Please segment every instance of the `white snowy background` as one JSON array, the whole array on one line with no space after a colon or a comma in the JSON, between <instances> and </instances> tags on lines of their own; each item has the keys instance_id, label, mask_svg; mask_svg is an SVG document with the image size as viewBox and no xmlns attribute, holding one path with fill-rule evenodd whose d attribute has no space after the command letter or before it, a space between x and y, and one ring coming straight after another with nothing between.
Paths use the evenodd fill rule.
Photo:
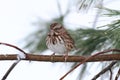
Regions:
<instances>
[{"instance_id":1,"label":"white snowy background","mask_svg":"<svg viewBox=\"0 0 120 80\"><path fill-rule=\"evenodd\" d=\"M50 20L51 18L52 17L48 15L54 14L53 13L56 8L56 1L54 0L0 0L0 42L4 42L12 44L22 48L23 44L24 45L22 41L25 37L35 30L36 30L37 27L33 26L32 23L36 21L38 17L41 17L47 20ZM6 80L59 80L59 78L65 74L68 71L69 65L68 63L60 63L42 62L37 62L33 61L31 62L27 61L23 61L19 63L10 74ZM93 10L93 13L87 14L88 15L83 15L78 12L73 12L68 18L69 21L68 22L82 25L89 26L93 20L94 18L93 16L95 15ZM10 66L14 61L0 61L0 79L1 79ZM14 53L16 54L14 50L8 47L2 46L0 46L0 54L9 54ZM120 1L116 0L107 3L106 6L113 9L120 9L120 5L119 7ZM92 68L91 67L86 78L88 77L88 80L94 76L99 70L99 68L96 69L96 73L95 71L95 67ZM71 74L64 79L67 80L75 80L75 79L77 76L77 69L81 68L79 67ZM64 4L64 0L62 0L63 2ZM66 0L65 2L67 2ZM53 18L53 15L52 16Z\"/></svg>"}]
</instances>

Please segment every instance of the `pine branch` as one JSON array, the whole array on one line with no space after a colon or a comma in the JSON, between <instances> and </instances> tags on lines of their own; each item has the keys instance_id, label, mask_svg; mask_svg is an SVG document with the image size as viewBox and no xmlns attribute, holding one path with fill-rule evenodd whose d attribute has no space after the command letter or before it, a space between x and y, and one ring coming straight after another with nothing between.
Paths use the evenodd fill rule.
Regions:
<instances>
[{"instance_id":1,"label":"pine branch","mask_svg":"<svg viewBox=\"0 0 120 80\"><path fill-rule=\"evenodd\" d=\"M53 59L53 56L49 55L38 55L30 54L31 53L27 54L25 59L20 59L23 60L38 61L53 62L64 62L64 56L62 55L56 55L55 54L54 59L51 60L51 56ZM116 54L108 54L100 55L92 57L85 62L92 62L105 61L120 60L120 53ZM69 55L66 61L67 62L81 62L91 56L81 56L73 55ZM17 60L17 54L13 54L3 55L1 53L0 58L0 60Z\"/></svg>"}]
</instances>

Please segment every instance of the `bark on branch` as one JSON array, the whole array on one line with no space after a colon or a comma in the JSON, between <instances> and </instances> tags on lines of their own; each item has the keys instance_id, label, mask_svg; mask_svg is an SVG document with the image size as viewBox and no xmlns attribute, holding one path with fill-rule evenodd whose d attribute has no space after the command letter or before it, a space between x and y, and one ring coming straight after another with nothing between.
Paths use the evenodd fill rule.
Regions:
<instances>
[{"instance_id":1,"label":"bark on branch","mask_svg":"<svg viewBox=\"0 0 120 80\"><path fill-rule=\"evenodd\" d=\"M38 61L53 62L64 62L65 60L64 61L64 56L62 55L57 55L53 56L49 55L39 55L27 54L26 58L21 60L25 60ZM120 53L118 54L108 54L98 55L87 60L87 62L91 62L102 61L109 61L116 60L120 60ZM66 61L67 62L80 62L88 58L89 57L91 56L85 56L73 55L69 55ZM0 55L0 60L17 60L17 55L15 54L10 54L6 55Z\"/></svg>"}]
</instances>

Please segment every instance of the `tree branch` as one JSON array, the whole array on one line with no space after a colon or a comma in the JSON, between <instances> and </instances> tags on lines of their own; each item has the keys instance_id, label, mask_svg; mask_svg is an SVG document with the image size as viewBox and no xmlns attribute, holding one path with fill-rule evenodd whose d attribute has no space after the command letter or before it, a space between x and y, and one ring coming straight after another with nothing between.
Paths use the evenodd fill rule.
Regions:
<instances>
[{"instance_id":1,"label":"tree branch","mask_svg":"<svg viewBox=\"0 0 120 80\"><path fill-rule=\"evenodd\" d=\"M116 51L114 52L120 52L120 50L118 49L108 49L110 50L106 50L93 54L95 55L92 55L89 57L85 59L81 62L68 71L65 75L60 78L60 80L62 80L70 73L78 67L89 60L90 59L94 57L99 55L103 55L104 53Z\"/></svg>"},{"instance_id":2,"label":"tree branch","mask_svg":"<svg viewBox=\"0 0 120 80\"><path fill-rule=\"evenodd\" d=\"M112 80L112 73L111 69L117 62L118 61L114 61L105 68L92 78L91 80L95 80L107 71L110 70L110 80Z\"/></svg>"},{"instance_id":3,"label":"tree branch","mask_svg":"<svg viewBox=\"0 0 120 80\"><path fill-rule=\"evenodd\" d=\"M57 55L53 56L49 55L38 55L28 54L24 51L18 47L7 43L0 42L0 44L8 46L16 49L21 52L26 56L23 58L24 57L18 54L4 55L0 55L0 60L17 60L17 61L13 63L13 64L6 73L2 79L3 80L5 80L9 74L18 63L22 60L38 61L53 62L64 62L64 56L62 55ZM116 60L120 60L120 54L104 54L104 53L116 51L114 52L120 52L120 50L116 49L112 49L108 50L105 50L101 52L99 52L93 55L89 56L77 56L79 55L73 56L72 55L68 56L68 57L66 61L67 62L81 62L78 64L68 72L62 77L61 76L60 80L63 80L64 76L65 77L71 72L75 69L82 64L86 62L106 61Z\"/></svg>"},{"instance_id":4,"label":"tree branch","mask_svg":"<svg viewBox=\"0 0 120 80\"><path fill-rule=\"evenodd\" d=\"M17 62L14 62L5 74L1 80L6 80L6 79L10 73L19 62L19 60L15 61Z\"/></svg>"},{"instance_id":5,"label":"tree branch","mask_svg":"<svg viewBox=\"0 0 120 80\"><path fill-rule=\"evenodd\" d=\"M118 79L120 75L120 67L116 75L115 80L119 80Z\"/></svg>"},{"instance_id":6,"label":"tree branch","mask_svg":"<svg viewBox=\"0 0 120 80\"><path fill-rule=\"evenodd\" d=\"M55 54L54 59L51 60L51 57L54 57L50 55L38 55L30 54L30 53L25 56L28 56L24 59L20 59L23 60L39 61L52 62L64 62L64 56L62 55L56 55ZM105 61L120 60L120 53L116 54L109 54L99 55L92 57L85 62L90 62ZM73 55L69 55L66 61L67 62L80 62L88 58L89 57L91 56L81 56ZM9 54L7 55L0 55L0 60L17 60L17 54Z\"/></svg>"},{"instance_id":7,"label":"tree branch","mask_svg":"<svg viewBox=\"0 0 120 80\"><path fill-rule=\"evenodd\" d=\"M14 68L21 60L21 59L26 58L26 52L20 48L14 45L8 43L0 42L0 45L3 45L11 47L23 53L24 55L25 56L18 54L17 53L16 59L17 57L17 61L13 63L6 73L5 74L2 79L2 80L6 80L7 77Z\"/></svg>"}]
</instances>

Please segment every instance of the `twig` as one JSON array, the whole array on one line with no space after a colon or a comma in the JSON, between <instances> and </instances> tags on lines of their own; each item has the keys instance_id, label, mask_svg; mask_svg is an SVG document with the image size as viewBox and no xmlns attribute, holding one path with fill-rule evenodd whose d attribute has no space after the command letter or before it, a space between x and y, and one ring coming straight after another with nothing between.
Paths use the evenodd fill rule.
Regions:
<instances>
[{"instance_id":1,"label":"twig","mask_svg":"<svg viewBox=\"0 0 120 80\"><path fill-rule=\"evenodd\" d=\"M14 45L6 43L0 42L1 45L4 45L14 48L23 53L26 55L27 55L26 52Z\"/></svg>"},{"instance_id":2,"label":"twig","mask_svg":"<svg viewBox=\"0 0 120 80\"><path fill-rule=\"evenodd\" d=\"M97 56L101 54L102 54L113 51L120 52L120 50L116 49L109 49L111 50L107 50L100 52L99 52L87 58L78 64L70 70L63 76L59 79L62 80L70 73L82 64L84 63L93 57Z\"/></svg>"},{"instance_id":3,"label":"twig","mask_svg":"<svg viewBox=\"0 0 120 80\"><path fill-rule=\"evenodd\" d=\"M113 61L113 62L101 71L90 80L96 80L99 76L103 74L107 71L109 71L107 70L111 70L112 66L114 66L117 62L118 61ZM112 73L111 71L110 71L110 77ZM111 77L110 78L110 80L111 80Z\"/></svg>"},{"instance_id":4,"label":"twig","mask_svg":"<svg viewBox=\"0 0 120 80\"><path fill-rule=\"evenodd\" d=\"M116 75L115 80L118 80L120 73L120 69L119 67L118 73Z\"/></svg>"},{"instance_id":5,"label":"twig","mask_svg":"<svg viewBox=\"0 0 120 80\"><path fill-rule=\"evenodd\" d=\"M2 79L3 80L5 80L10 73L14 68L21 60L16 60L18 61L14 62L5 74ZM27 56L26 52L16 46L15 46L11 44L0 42L0 44L8 46L16 49L21 52L26 56ZM18 57L17 55L16 58Z\"/></svg>"},{"instance_id":6,"label":"twig","mask_svg":"<svg viewBox=\"0 0 120 80\"><path fill-rule=\"evenodd\" d=\"M19 59L18 61L14 62L9 69L5 74L1 80L5 80L9 74L13 69L19 62Z\"/></svg>"},{"instance_id":7,"label":"twig","mask_svg":"<svg viewBox=\"0 0 120 80\"><path fill-rule=\"evenodd\" d=\"M110 80L112 80L112 76L113 74L111 68L109 69L110 73Z\"/></svg>"}]
</instances>

